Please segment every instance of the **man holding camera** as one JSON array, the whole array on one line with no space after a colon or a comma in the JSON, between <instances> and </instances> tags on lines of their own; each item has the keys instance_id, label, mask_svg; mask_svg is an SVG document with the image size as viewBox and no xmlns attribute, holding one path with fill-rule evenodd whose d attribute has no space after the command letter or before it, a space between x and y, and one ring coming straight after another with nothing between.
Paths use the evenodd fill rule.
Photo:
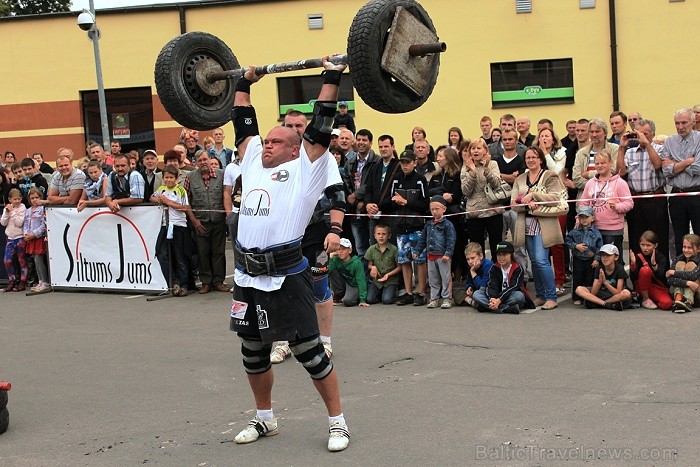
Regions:
<instances>
[{"instance_id":1,"label":"man holding camera","mask_svg":"<svg viewBox=\"0 0 700 467\"><path fill-rule=\"evenodd\" d=\"M674 196L669 199L669 212L674 231L676 255L681 254L683 236L689 233L691 224L695 233L700 232L700 196L696 196L700 191L700 132L694 130L695 114L691 109L683 108L674 113L674 122L677 133L667 138L660 152L663 173L672 189L672 193L677 194L691 193L695 196Z\"/></svg>"},{"instance_id":2,"label":"man holding camera","mask_svg":"<svg viewBox=\"0 0 700 467\"><path fill-rule=\"evenodd\" d=\"M617 155L617 162L618 174L622 177L626 176L632 196L643 195L664 194L665 179L662 173L662 162L658 152L662 149L651 143L655 135L655 123L650 120L640 120L632 131L620 135L620 144ZM627 223L630 248L636 253L640 252L639 241L640 236L649 226L649 219L654 219L654 230L659 238L659 249L668 259L669 234L668 205L666 196L654 198L640 198L634 199L634 208L625 215Z\"/></svg>"}]
</instances>

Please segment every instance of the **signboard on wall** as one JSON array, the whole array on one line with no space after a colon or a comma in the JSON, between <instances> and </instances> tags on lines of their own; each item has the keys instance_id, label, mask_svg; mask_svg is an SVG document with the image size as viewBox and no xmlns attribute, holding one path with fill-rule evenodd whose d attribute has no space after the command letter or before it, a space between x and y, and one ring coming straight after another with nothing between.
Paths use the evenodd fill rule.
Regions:
<instances>
[{"instance_id":1,"label":"signboard on wall","mask_svg":"<svg viewBox=\"0 0 700 467\"><path fill-rule=\"evenodd\" d=\"M52 286L59 287L105 290L151 291L165 291L168 287L155 254L156 241L161 227L162 206L143 206L123 207L119 212L113 213L107 207L87 208L79 213L76 208L46 206L47 233Z\"/></svg>"},{"instance_id":2,"label":"signboard on wall","mask_svg":"<svg viewBox=\"0 0 700 467\"><path fill-rule=\"evenodd\" d=\"M131 135L130 133L129 118L129 113L118 113L116 114L112 114L112 133L113 131L112 139L129 139Z\"/></svg>"}]
</instances>

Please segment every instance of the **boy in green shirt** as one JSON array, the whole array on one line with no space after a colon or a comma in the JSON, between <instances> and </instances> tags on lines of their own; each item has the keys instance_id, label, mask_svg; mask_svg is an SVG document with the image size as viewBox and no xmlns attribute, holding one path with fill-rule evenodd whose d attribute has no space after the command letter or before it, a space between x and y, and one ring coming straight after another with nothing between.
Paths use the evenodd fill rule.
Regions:
<instances>
[{"instance_id":1,"label":"boy in green shirt","mask_svg":"<svg viewBox=\"0 0 700 467\"><path fill-rule=\"evenodd\" d=\"M329 276L333 293L343 296L343 304L347 307L357 306L366 307L370 305L367 302L367 285L364 267L358 256L351 256L352 249L352 245L349 239L344 238L340 240L340 246L336 254L331 257L329 264Z\"/></svg>"},{"instance_id":2,"label":"boy in green shirt","mask_svg":"<svg viewBox=\"0 0 700 467\"><path fill-rule=\"evenodd\" d=\"M381 299L382 304L393 304L396 297L396 292L399 282L399 274L401 274L401 267L398 263L398 251L397 247L389 242L391 235L391 231L390 227L384 224L377 224L374 230L374 236L377 243L370 246L365 254L365 258L368 262L369 272L372 280L368 285L367 302L370 304L378 303Z\"/></svg>"}]
</instances>

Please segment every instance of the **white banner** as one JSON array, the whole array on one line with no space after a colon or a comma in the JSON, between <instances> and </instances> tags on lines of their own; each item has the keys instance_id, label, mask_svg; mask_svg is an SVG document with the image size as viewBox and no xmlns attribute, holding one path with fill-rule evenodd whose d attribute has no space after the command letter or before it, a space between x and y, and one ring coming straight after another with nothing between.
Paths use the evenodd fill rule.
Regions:
<instances>
[{"instance_id":1,"label":"white banner","mask_svg":"<svg viewBox=\"0 0 700 467\"><path fill-rule=\"evenodd\" d=\"M164 291L168 288L155 253L156 242L161 226L162 206L144 206L124 207L115 214L105 207L86 208L80 213L76 208L46 207L47 234L52 285L58 287L75 287L97 289L110 289L136 291Z\"/></svg>"}]
</instances>

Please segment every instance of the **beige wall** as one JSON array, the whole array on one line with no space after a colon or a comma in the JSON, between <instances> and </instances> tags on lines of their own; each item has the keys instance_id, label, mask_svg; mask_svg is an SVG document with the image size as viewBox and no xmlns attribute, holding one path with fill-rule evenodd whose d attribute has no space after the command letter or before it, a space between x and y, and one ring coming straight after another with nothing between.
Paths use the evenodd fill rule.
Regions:
<instances>
[{"instance_id":1,"label":"beige wall","mask_svg":"<svg viewBox=\"0 0 700 467\"><path fill-rule=\"evenodd\" d=\"M534 122L543 117L551 118L561 133L566 119L609 115L612 110L611 74L607 1L600 0L596 9L580 11L577 0L534 1L534 13L516 15L514 1L470 0L420 0L435 23L440 38L448 44L435 90L429 101L418 110L402 115L385 115L372 110L357 99L356 118L358 128L367 127L376 135L387 133L394 135L399 146L409 142L411 126L424 126L433 145L444 143L448 127L459 126L467 137L477 136L480 116L489 115L496 121L505 112L529 116ZM76 26L75 15L0 22L0 53L4 60L0 92L0 150L30 147L43 135L64 135L74 142L82 138L82 117L74 104L70 115L58 115L50 110L33 115L28 104L65 103L77 102L80 91L96 89L92 44ZM671 3L666 0L617 0L617 19L620 92L620 107L624 112L638 111L657 122L659 133L674 133L672 115L677 108L700 103L699 65L691 51L692 30L700 14L700 3L692 1ZM347 30L362 1L290 0L285 1L186 9L188 31L203 30L217 35L231 47L241 64L259 64L313 57L346 50ZM98 13L98 22L103 34L100 42L106 88L153 86L153 66L160 48L180 31L178 11L134 10L128 13ZM574 69L575 104L491 109L489 66L490 62L573 57ZM271 75L255 86L253 96L263 130L276 124L278 103L275 80ZM156 97L154 111L158 152L171 144L179 126L162 113ZM308 13L324 13L325 29L309 32L306 23ZM231 127L226 128L228 143L234 141ZM15 118L19 112L26 118Z\"/></svg>"}]
</instances>

